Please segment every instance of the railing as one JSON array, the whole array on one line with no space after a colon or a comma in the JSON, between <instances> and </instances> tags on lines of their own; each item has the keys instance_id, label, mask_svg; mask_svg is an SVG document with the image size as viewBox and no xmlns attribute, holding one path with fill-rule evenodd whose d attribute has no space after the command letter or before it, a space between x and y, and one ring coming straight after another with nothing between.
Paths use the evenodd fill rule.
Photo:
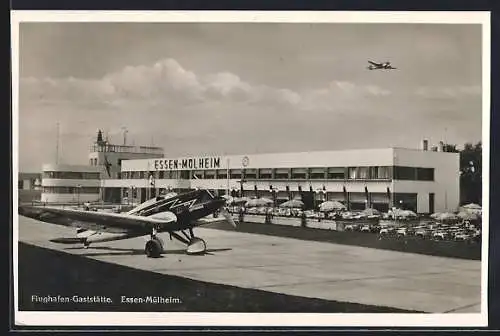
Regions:
<instances>
[{"instance_id":1,"label":"railing","mask_svg":"<svg viewBox=\"0 0 500 336\"><path fill-rule=\"evenodd\" d=\"M104 145L94 145L90 148L92 152L110 152L125 153L148 154L152 154L163 155L164 151L162 147L140 146L135 146L117 145L108 144Z\"/></svg>"}]
</instances>

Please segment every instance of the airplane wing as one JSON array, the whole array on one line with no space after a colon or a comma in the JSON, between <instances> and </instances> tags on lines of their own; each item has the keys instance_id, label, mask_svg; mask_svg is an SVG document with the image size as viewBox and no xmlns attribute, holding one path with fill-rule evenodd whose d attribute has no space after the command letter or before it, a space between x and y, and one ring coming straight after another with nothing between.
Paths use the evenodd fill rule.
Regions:
<instances>
[{"instance_id":1,"label":"airplane wing","mask_svg":"<svg viewBox=\"0 0 500 336\"><path fill-rule=\"evenodd\" d=\"M160 231L166 231L175 230L175 226L177 221L175 215L171 213L168 215L163 216L159 214L149 217L125 214L121 213L112 213L48 207L20 207L20 215L60 225L75 227L81 227L89 229L102 230L110 232L135 232L139 231L147 233L155 227Z\"/></svg>"},{"instance_id":2,"label":"airplane wing","mask_svg":"<svg viewBox=\"0 0 500 336\"><path fill-rule=\"evenodd\" d=\"M374 61L369 61L367 62L375 66L381 66L381 64L373 62Z\"/></svg>"}]
</instances>

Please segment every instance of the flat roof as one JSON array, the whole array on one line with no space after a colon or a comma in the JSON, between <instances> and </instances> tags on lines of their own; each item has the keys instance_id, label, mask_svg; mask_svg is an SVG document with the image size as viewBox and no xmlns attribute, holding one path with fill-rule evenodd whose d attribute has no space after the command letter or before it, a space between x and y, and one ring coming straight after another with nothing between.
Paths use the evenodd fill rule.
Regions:
<instances>
[{"instance_id":1,"label":"flat roof","mask_svg":"<svg viewBox=\"0 0 500 336\"><path fill-rule=\"evenodd\" d=\"M80 165L58 164L48 163L50 164L44 164L42 167L42 171L47 171L68 172L98 172L100 173L103 169L104 168L100 166Z\"/></svg>"},{"instance_id":2,"label":"flat roof","mask_svg":"<svg viewBox=\"0 0 500 336\"><path fill-rule=\"evenodd\" d=\"M122 171L174 170L235 169L282 168L354 166L389 166L394 164L397 158L404 161L411 156L414 161L423 161L436 158L458 158L458 153L426 151L418 149L396 148L388 148L360 149L348 149L329 151L294 152L272 153L263 153L232 155L211 154L186 157L170 157L126 160L122 161Z\"/></svg>"}]
</instances>

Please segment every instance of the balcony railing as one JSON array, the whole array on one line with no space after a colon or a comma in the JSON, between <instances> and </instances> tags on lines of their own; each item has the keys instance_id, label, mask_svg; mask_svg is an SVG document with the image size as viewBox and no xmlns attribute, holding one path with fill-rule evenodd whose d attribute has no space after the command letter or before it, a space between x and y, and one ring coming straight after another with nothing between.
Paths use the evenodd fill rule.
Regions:
<instances>
[{"instance_id":1,"label":"balcony railing","mask_svg":"<svg viewBox=\"0 0 500 336\"><path fill-rule=\"evenodd\" d=\"M127 153L144 154L148 154L163 155L164 151L162 147L142 146L138 146L116 145L108 144L100 145L96 144L91 147L91 152L108 152Z\"/></svg>"}]
</instances>

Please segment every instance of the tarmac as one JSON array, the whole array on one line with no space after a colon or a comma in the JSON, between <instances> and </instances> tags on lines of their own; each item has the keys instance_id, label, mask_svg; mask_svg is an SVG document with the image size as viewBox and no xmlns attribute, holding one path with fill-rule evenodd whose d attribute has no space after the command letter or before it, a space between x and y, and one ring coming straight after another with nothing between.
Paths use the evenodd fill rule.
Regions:
<instances>
[{"instance_id":1,"label":"tarmac","mask_svg":"<svg viewBox=\"0 0 500 336\"><path fill-rule=\"evenodd\" d=\"M87 250L78 245L66 245L50 242L50 239L76 236L76 229L45 223L19 215L19 241L36 246L146 271L220 284L297 296L349 302L433 313L479 313L481 300L481 261L447 258L329 243L206 228L197 228L194 234L206 240L208 249L206 255L196 256L185 254L185 246L175 240L170 241L167 234L159 234L166 243L164 258L150 259L144 255L144 247L147 237L93 244Z\"/></svg>"}]
</instances>

